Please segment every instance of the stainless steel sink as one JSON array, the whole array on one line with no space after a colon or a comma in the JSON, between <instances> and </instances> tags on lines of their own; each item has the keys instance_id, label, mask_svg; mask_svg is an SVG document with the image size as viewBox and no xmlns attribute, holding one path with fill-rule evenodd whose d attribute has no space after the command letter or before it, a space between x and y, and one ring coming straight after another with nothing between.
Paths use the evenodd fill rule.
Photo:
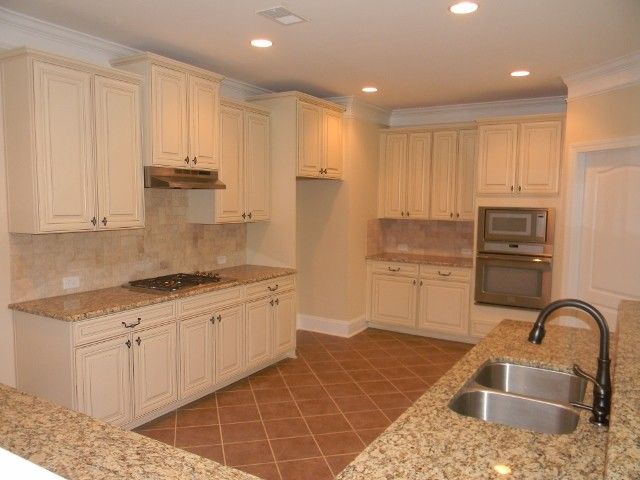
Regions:
<instances>
[{"instance_id":1,"label":"stainless steel sink","mask_svg":"<svg viewBox=\"0 0 640 480\"><path fill-rule=\"evenodd\" d=\"M575 375L541 368L503 362L488 363L476 373L474 379L477 384L493 389L525 396L566 404L573 402L581 402L584 398L587 382L582 378Z\"/></svg>"},{"instance_id":2,"label":"stainless steel sink","mask_svg":"<svg viewBox=\"0 0 640 480\"><path fill-rule=\"evenodd\" d=\"M482 366L455 395L449 404L449 408L459 414L505 425L523 428L542 433L557 434L565 434L573 432L576 428L579 420L579 413L569 404L583 401L587 381L574 375L535 367L504 362L491 362Z\"/></svg>"},{"instance_id":3,"label":"stainless steel sink","mask_svg":"<svg viewBox=\"0 0 640 480\"><path fill-rule=\"evenodd\" d=\"M565 434L573 432L578 424L579 416L576 411L567 406L517 395L488 390L469 390L457 395L449 405L452 410L463 415L477 418L486 421L498 423L505 425L519 427L542 433L557 434Z\"/></svg>"}]
</instances>

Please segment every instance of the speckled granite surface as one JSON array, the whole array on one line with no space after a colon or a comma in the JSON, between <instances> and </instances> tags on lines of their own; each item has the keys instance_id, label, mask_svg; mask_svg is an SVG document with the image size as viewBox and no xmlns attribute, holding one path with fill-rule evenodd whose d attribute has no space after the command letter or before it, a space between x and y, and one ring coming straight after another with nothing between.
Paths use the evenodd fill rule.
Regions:
<instances>
[{"instance_id":1,"label":"speckled granite surface","mask_svg":"<svg viewBox=\"0 0 640 480\"><path fill-rule=\"evenodd\" d=\"M72 411L0 384L0 446L65 478L72 480L107 479L188 479L255 480L256 477L137 434L119 429L93 419L88 416Z\"/></svg>"},{"instance_id":2,"label":"speckled granite surface","mask_svg":"<svg viewBox=\"0 0 640 480\"><path fill-rule=\"evenodd\" d=\"M425 255L398 253L378 253L380 254L368 255L365 259L380 261L387 261L405 263L412 263L439 266L464 267L473 267L473 258L469 257L438 256L434 255Z\"/></svg>"},{"instance_id":3,"label":"speckled granite surface","mask_svg":"<svg viewBox=\"0 0 640 480\"><path fill-rule=\"evenodd\" d=\"M16 310L66 321L77 321L127 310L231 287L275 278L295 273L295 269L260 266L256 265L242 265L213 271L221 275L222 281L218 283L197 286L174 292L152 292L139 289L134 289L124 286L28 301L9 305L10 309Z\"/></svg>"},{"instance_id":4,"label":"speckled granite surface","mask_svg":"<svg viewBox=\"0 0 640 480\"><path fill-rule=\"evenodd\" d=\"M447 408L449 401L477 369L488 359L505 360L545 367L568 372L575 361L589 371L595 370L597 351L597 339L594 332L550 325L542 345L533 345L527 342L531 323L505 320L472 350L380 436L359 455L337 478L341 480L368 479L473 479L514 478L531 480L540 479L602 479L605 466L605 457L608 435L606 430L596 428L588 422L589 412L580 411L580 421L574 433L564 435L542 434L483 421L459 415ZM497 464L505 464L513 470L511 476L500 476L492 468ZM590 392L585 400L590 403Z\"/></svg>"},{"instance_id":5,"label":"speckled granite surface","mask_svg":"<svg viewBox=\"0 0 640 480\"><path fill-rule=\"evenodd\" d=\"M614 391L612 402L611 424L609 430L609 442L605 480L619 480L640 479L640 355L639 351L640 341L640 302L623 301L619 309L618 324L619 331L616 358L617 365L613 379Z\"/></svg>"}]
</instances>

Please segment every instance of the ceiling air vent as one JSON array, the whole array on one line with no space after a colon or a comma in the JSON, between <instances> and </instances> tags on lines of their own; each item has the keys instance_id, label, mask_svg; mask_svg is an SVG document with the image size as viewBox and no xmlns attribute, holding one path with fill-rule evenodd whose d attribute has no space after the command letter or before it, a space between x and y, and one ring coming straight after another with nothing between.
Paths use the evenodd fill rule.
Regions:
<instances>
[{"instance_id":1,"label":"ceiling air vent","mask_svg":"<svg viewBox=\"0 0 640 480\"><path fill-rule=\"evenodd\" d=\"M276 6L271 8L263 10L257 11L256 13L265 17L269 19L277 22L283 25L291 25L308 21L308 19L295 14L286 8L282 6Z\"/></svg>"}]
</instances>

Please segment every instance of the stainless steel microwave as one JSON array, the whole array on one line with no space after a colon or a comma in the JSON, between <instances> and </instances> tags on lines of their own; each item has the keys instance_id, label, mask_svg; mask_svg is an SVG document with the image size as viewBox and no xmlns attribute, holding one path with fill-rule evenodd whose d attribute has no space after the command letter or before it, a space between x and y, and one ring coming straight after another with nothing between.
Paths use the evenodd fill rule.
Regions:
<instances>
[{"instance_id":1,"label":"stainless steel microwave","mask_svg":"<svg viewBox=\"0 0 640 480\"><path fill-rule=\"evenodd\" d=\"M494 250L484 246L488 242L514 242L528 244L553 245L554 210L550 208L487 207L480 207L478 218L478 251ZM539 254L543 252L533 251L529 254Z\"/></svg>"}]
</instances>

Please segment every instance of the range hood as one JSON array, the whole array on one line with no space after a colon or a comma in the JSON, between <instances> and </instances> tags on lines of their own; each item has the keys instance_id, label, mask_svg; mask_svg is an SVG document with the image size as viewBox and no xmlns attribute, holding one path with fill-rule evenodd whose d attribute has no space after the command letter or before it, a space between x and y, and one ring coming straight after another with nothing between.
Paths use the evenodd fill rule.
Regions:
<instances>
[{"instance_id":1,"label":"range hood","mask_svg":"<svg viewBox=\"0 0 640 480\"><path fill-rule=\"evenodd\" d=\"M153 166L144 166L144 184L145 188L177 189L226 189L226 185L218 179L218 172L214 171Z\"/></svg>"}]
</instances>

